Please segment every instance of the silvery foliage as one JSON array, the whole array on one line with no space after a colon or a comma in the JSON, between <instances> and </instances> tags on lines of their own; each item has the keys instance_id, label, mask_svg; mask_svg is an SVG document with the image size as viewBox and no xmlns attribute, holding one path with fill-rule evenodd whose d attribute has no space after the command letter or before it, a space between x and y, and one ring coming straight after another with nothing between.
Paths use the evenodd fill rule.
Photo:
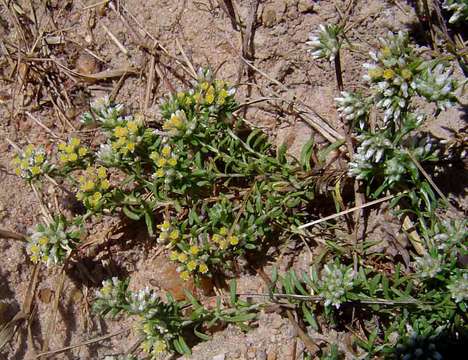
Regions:
<instances>
[{"instance_id":1,"label":"silvery foliage","mask_svg":"<svg viewBox=\"0 0 468 360\"><path fill-rule=\"evenodd\" d=\"M342 45L342 39L339 38L343 31L342 27L337 25L333 25L325 24L327 25L320 24L319 28L316 32L311 34L309 40L306 44L312 48L308 51L314 59L320 59L324 58L331 62L333 62L336 56Z\"/></svg>"},{"instance_id":2,"label":"silvery foliage","mask_svg":"<svg viewBox=\"0 0 468 360\"><path fill-rule=\"evenodd\" d=\"M121 154L117 151L113 149L111 144L107 143L105 144L101 144L99 149L97 152L97 158L98 162L104 165L109 167L118 166L121 162Z\"/></svg>"},{"instance_id":3,"label":"silvery foliage","mask_svg":"<svg viewBox=\"0 0 468 360\"><path fill-rule=\"evenodd\" d=\"M335 306L337 309L345 301L347 292L353 288L355 276L355 273L352 268L349 268L341 264L330 263L325 265L321 272L317 286L319 290L319 295L323 297L325 306Z\"/></svg>"},{"instance_id":4,"label":"silvery foliage","mask_svg":"<svg viewBox=\"0 0 468 360\"><path fill-rule=\"evenodd\" d=\"M450 16L449 22L451 23L464 22L468 20L468 1L466 0L444 0L442 7L447 10L454 13Z\"/></svg>"},{"instance_id":5,"label":"silvery foliage","mask_svg":"<svg viewBox=\"0 0 468 360\"><path fill-rule=\"evenodd\" d=\"M124 104L112 104L109 97L105 96L96 100L90 104L90 111L83 114L80 120L84 125L90 125L96 123L101 126L105 129L112 129L125 121L126 120L122 117L124 109Z\"/></svg>"},{"instance_id":6,"label":"silvery foliage","mask_svg":"<svg viewBox=\"0 0 468 360\"><path fill-rule=\"evenodd\" d=\"M435 278L435 276L441 272L442 268L442 263L443 261L441 256L437 254L435 255L430 254L426 254L420 257L416 257L414 265L416 272L417 276L423 279L428 279Z\"/></svg>"},{"instance_id":7,"label":"silvery foliage","mask_svg":"<svg viewBox=\"0 0 468 360\"><path fill-rule=\"evenodd\" d=\"M396 349L397 358L407 360L416 359L435 360L439 360L443 359L442 355L438 351L436 346L438 334L434 335L430 337L425 337L418 335L410 326L406 326L409 328L409 337L404 343L396 345Z\"/></svg>"}]
</instances>

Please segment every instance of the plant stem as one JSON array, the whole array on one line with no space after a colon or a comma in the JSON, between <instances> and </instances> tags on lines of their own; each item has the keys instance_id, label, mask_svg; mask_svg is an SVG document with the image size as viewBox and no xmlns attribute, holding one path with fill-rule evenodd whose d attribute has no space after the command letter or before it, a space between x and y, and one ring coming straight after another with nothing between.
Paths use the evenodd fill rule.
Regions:
<instances>
[{"instance_id":1,"label":"plant stem","mask_svg":"<svg viewBox=\"0 0 468 360\"><path fill-rule=\"evenodd\" d=\"M334 59L334 62L336 77L338 89L339 91L343 91L343 82L341 66L340 51L338 50Z\"/></svg>"}]
</instances>

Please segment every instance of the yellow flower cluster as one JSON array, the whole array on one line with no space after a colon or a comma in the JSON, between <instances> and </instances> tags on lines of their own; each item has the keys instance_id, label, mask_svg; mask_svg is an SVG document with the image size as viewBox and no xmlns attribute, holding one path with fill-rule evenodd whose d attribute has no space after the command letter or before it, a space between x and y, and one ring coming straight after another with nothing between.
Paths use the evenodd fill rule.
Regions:
<instances>
[{"instance_id":1,"label":"yellow flower cluster","mask_svg":"<svg viewBox=\"0 0 468 360\"><path fill-rule=\"evenodd\" d=\"M139 135L141 127L139 120L131 120L126 123L119 126L115 127L113 131L113 136L117 139L111 143L112 149L119 152L124 155L135 152L136 147L140 140Z\"/></svg>"},{"instance_id":2,"label":"yellow flower cluster","mask_svg":"<svg viewBox=\"0 0 468 360\"><path fill-rule=\"evenodd\" d=\"M85 146L80 146L81 142L79 138L71 138L67 143L63 142L58 145L59 152L58 155L59 161L65 164L68 163L76 162L82 159L88 154L88 150Z\"/></svg>"},{"instance_id":3,"label":"yellow flower cluster","mask_svg":"<svg viewBox=\"0 0 468 360\"><path fill-rule=\"evenodd\" d=\"M147 339L140 345L144 352L145 352L152 355L152 356L156 356L166 351L167 351L167 345L165 341L163 340L158 340L154 341L154 339L150 338ZM146 322L145 326L151 326L151 324ZM151 331L152 335L153 331Z\"/></svg>"},{"instance_id":4,"label":"yellow flower cluster","mask_svg":"<svg viewBox=\"0 0 468 360\"><path fill-rule=\"evenodd\" d=\"M30 144L25 149L23 153L19 154L14 158L12 162L15 169L15 173L23 178L27 179L31 179L37 177L42 174L46 173L49 167L46 158L44 149L42 147L36 148Z\"/></svg>"},{"instance_id":5,"label":"yellow flower cluster","mask_svg":"<svg viewBox=\"0 0 468 360\"><path fill-rule=\"evenodd\" d=\"M187 128L187 118L185 112L182 110L178 110L174 113L172 113L170 119L166 121L163 125L163 130L168 132L172 135L174 136L179 135L183 135L185 132Z\"/></svg>"},{"instance_id":6,"label":"yellow flower cluster","mask_svg":"<svg viewBox=\"0 0 468 360\"><path fill-rule=\"evenodd\" d=\"M226 83L222 80L216 80L213 82L209 82L203 79L198 85L195 92L193 96L194 101L198 104L202 104L210 106L213 105L223 106L229 96L233 95L234 91L228 87Z\"/></svg>"},{"instance_id":7,"label":"yellow flower cluster","mask_svg":"<svg viewBox=\"0 0 468 360\"><path fill-rule=\"evenodd\" d=\"M239 244L239 239L238 237L234 235L230 235L228 229L224 227L222 227L217 234L214 234L211 238L211 240L219 249L224 250L228 248L230 246L235 246Z\"/></svg>"},{"instance_id":8,"label":"yellow flower cluster","mask_svg":"<svg viewBox=\"0 0 468 360\"><path fill-rule=\"evenodd\" d=\"M166 243L170 242L173 243L177 242L180 238L180 232L176 227L171 224L169 220L165 220L163 223L157 226L160 230L160 234L158 238L158 242L161 243Z\"/></svg>"},{"instance_id":9,"label":"yellow flower cluster","mask_svg":"<svg viewBox=\"0 0 468 360\"><path fill-rule=\"evenodd\" d=\"M96 167L88 167L83 175L79 177L78 181L80 186L77 195L77 199L82 201L88 206L92 208L97 208L101 205L104 194L106 193L110 186L110 182L109 182L106 168L102 167L94 168Z\"/></svg>"},{"instance_id":10,"label":"yellow flower cluster","mask_svg":"<svg viewBox=\"0 0 468 360\"><path fill-rule=\"evenodd\" d=\"M180 262L179 275L182 280L187 281L190 277L190 273L197 272L201 274L206 274L209 269L205 262L200 259L200 255L201 249L196 245L191 245L189 249L183 252L172 251L169 258L173 261Z\"/></svg>"},{"instance_id":11,"label":"yellow flower cluster","mask_svg":"<svg viewBox=\"0 0 468 360\"><path fill-rule=\"evenodd\" d=\"M152 152L149 157L155 162L157 169L153 177L160 178L165 177L170 178L174 173L174 168L177 164L178 158L173 152L171 146L167 145L164 145L160 153L156 152Z\"/></svg>"}]
</instances>

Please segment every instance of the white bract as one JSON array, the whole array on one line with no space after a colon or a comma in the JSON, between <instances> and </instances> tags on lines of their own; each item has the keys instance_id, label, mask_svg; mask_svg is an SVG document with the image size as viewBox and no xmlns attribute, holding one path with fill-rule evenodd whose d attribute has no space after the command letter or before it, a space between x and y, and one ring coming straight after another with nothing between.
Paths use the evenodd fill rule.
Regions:
<instances>
[{"instance_id":1,"label":"white bract","mask_svg":"<svg viewBox=\"0 0 468 360\"><path fill-rule=\"evenodd\" d=\"M462 22L468 20L468 1L466 0L444 0L442 7L447 10L453 12L449 20L450 23L455 23L459 21Z\"/></svg>"},{"instance_id":2,"label":"white bract","mask_svg":"<svg viewBox=\"0 0 468 360\"><path fill-rule=\"evenodd\" d=\"M457 303L468 300L468 272L464 271L458 276L451 276L451 283L446 287L451 291L451 296Z\"/></svg>"},{"instance_id":3,"label":"white bract","mask_svg":"<svg viewBox=\"0 0 468 360\"><path fill-rule=\"evenodd\" d=\"M324 298L324 305L328 306L332 305L339 309L342 302L346 301L346 293L353 288L355 274L353 270L341 264L330 263L325 265L322 271L318 285L319 290L319 295Z\"/></svg>"},{"instance_id":4,"label":"white bract","mask_svg":"<svg viewBox=\"0 0 468 360\"><path fill-rule=\"evenodd\" d=\"M360 129L364 129L366 125L366 120L370 105L368 102L366 102L362 95L357 93L343 91L341 93L341 97L335 98L338 107L337 109L341 117L348 121L356 122Z\"/></svg>"},{"instance_id":5,"label":"white bract","mask_svg":"<svg viewBox=\"0 0 468 360\"><path fill-rule=\"evenodd\" d=\"M331 62L334 61L335 58L342 45L342 41L340 38L343 29L337 25L325 25L320 24L318 29L315 33L311 34L310 39L306 44L310 46L309 52L314 59L319 59L324 58Z\"/></svg>"}]
</instances>

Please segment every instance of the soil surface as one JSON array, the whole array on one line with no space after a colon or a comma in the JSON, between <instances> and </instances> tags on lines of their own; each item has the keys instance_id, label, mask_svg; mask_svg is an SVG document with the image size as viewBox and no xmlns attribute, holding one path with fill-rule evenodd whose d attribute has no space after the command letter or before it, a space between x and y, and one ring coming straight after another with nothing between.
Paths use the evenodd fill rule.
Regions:
<instances>
[{"instance_id":1,"label":"soil surface","mask_svg":"<svg viewBox=\"0 0 468 360\"><path fill-rule=\"evenodd\" d=\"M59 140L75 134L94 146L102 140L80 127L79 116L93 100L105 95L158 122L158 102L164 95L184 87L189 79L190 67L209 66L217 71L218 77L239 85L238 98L240 103L271 97L296 100L318 114L337 132L344 133L335 108L334 98L339 95L332 65L325 61L314 61L307 52L308 35L320 24L348 19L348 39L354 46L343 51L342 62L345 89L365 91L362 64L368 60L368 52L378 44L378 37L390 31L417 30L418 22L414 9L402 1L363 0L346 1L278 0L260 1L254 16L255 1L233 0L235 19L231 17L225 1L201 0L134 0L103 2L92 0L66 0L36 1L14 1L16 10L6 7L7 2L0 2L0 228L26 235L41 218L41 204L31 187L13 174L10 162L14 154L12 143L23 148L27 143L42 144L49 150ZM126 352L139 342L132 319L115 321L99 318L91 313L90 303L102 280L111 276L131 277L131 289L139 289L147 286L183 295L183 288L192 286L181 283L173 267L146 237L144 228L136 226L130 231L113 235L108 245L98 250L83 254L84 261L65 275L54 328L49 326L60 279L60 268L38 267L38 285L32 303L30 327L20 325L14 337L0 355L2 359L34 359L43 351L57 349L128 329L108 339L50 356L54 359L101 359ZM255 359L262 360L303 359L304 346L288 319L273 310L262 314L249 332L243 333L237 328L229 326L214 333L212 339L194 346L191 359ZM302 146L313 136L319 145L327 143L325 138L301 118L289 111L286 102L277 101L275 106L266 102L256 102L245 109L246 122L267 131L276 145L286 144L291 154L297 157ZM23 241L1 238L0 243L0 324L8 322L23 307L34 272L34 266L28 259ZM286 246L271 258L263 269L268 274L273 265L284 271L290 268L306 270L320 247L302 249L299 255ZM444 128L460 129L464 123L462 110L454 108L440 114L429 122L428 129L441 138L451 136ZM69 208L74 205L55 185L45 182L38 192L48 194L46 201L50 208ZM239 293L265 293L267 289L262 277L254 272L239 277ZM386 229L379 228L386 209L373 211L369 227L377 238L381 233L389 233L385 241L395 241L399 230L391 227L391 218ZM113 223L111 218L95 222L90 238L100 240ZM27 59L29 51L37 60L27 60L9 57L4 43L20 45ZM330 337L346 342L346 334L331 329ZM317 217L335 212L331 207ZM247 66L242 57L252 62L255 68ZM384 244L373 250L382 251L388 246ZM253 22L253 26L248 38L248 26ZM242 35L238 24L243 23Z\"/></svg>"}]
</instances>

